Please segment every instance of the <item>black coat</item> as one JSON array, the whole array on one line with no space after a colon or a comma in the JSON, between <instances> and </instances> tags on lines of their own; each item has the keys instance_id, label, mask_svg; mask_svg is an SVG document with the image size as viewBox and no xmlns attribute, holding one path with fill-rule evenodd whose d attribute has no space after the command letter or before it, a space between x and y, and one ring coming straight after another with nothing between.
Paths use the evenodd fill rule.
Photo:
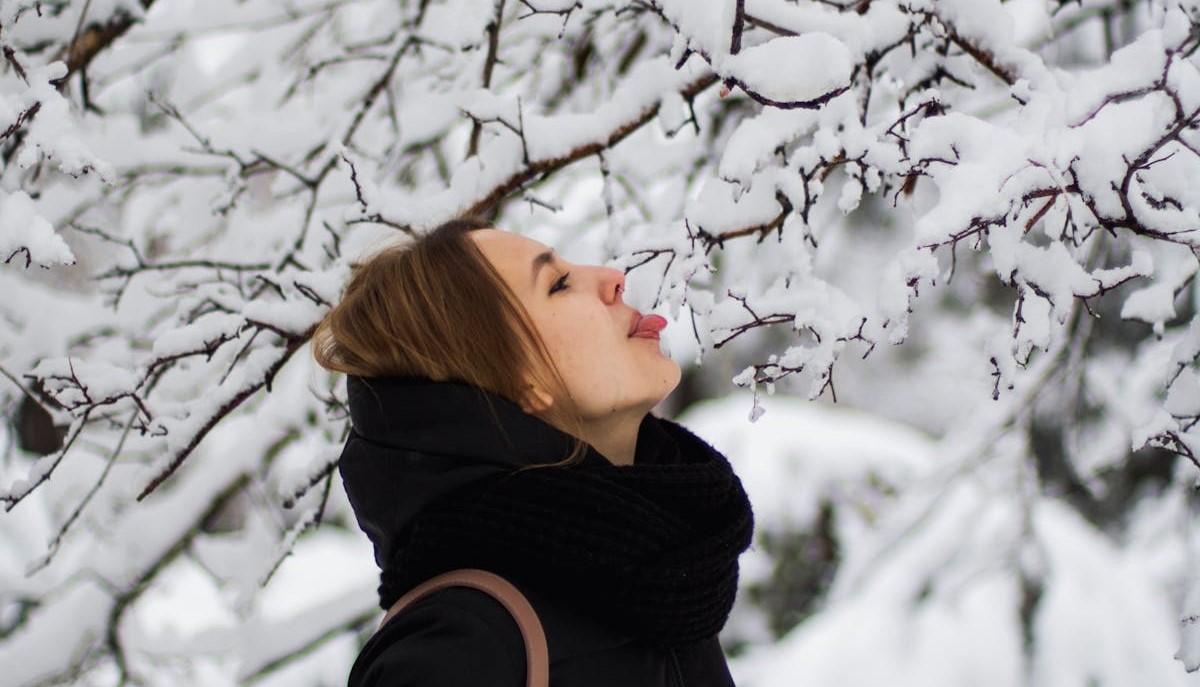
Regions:
<instances>
[{"instance_id":1,"label":"black coat","mask_svg":"<svg viewBox=\"0 0 1200 687\"><path fill-rule=\"evenodd\" d=\"M393 537L424 505L446 493L482 477L534 459L546 462L545 448L521 439L545 431L540 421L501 398L492 396L509 435L517 437L516 445L506 443L483 418L489 417L474 388L457 382L394 383L382 378L368 380L369 387L350 375L348 392L353 428L339 463L339 472L360 525L374 543L376 561L381 565L392 553ZM517 623L501 603L482 590L457 586L434 591L403 609L365 644L350 671L348 687L521 687L526 684L525 648ZM529 600L543 626L548 644L550 687L728 687L734 685L721 646L716 636L677 649L656 649L588 615L554 591L506 576ZM670 422L647 413L639 430L637 454L655 450L651 443L668 437L656 423ZM587 589L571 589L568 593L586 595Z\"/></svg>"},{"instance_id":2,"label":"black coat","mask_svg":"<svg viewBox=\"0 0 1200 687\"><path fill-rule=\"evenodd\" d=\"M354 663L349 680L350 687L523 687L526 683L526 660L522 637L513 616L488 593L472 588L457 586L435 591L406 607L369 640ZM548 640L550 687L728 687L733 685L722 648L716 636L681 649L655 650L579 614L531 587L517 585L537 612Z\"/></svg>"}]
</instances>

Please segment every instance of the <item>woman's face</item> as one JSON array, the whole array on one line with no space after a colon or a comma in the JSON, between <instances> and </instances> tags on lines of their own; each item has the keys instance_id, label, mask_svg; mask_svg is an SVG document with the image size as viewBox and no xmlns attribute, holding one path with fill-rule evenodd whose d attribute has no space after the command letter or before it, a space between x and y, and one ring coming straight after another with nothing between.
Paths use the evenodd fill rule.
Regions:
<instances>
[{"instance_id":1,"label":"woman's face","mask_svg":"<svg viewBox=\"0 0 1200 687\"><path fill-rule=\"evenodd\" d=\"M661 401L680 383L680 366L660 351L658 339L627 336L637 310L623 302L624 274L616 268L569 263L555 254L538 259L551 248L540 242L508 231L491 228L476 230L469 234L522 302L548 348L585 420L597 420L628 412L639 418Z\"/></svg>"}]
</instances>

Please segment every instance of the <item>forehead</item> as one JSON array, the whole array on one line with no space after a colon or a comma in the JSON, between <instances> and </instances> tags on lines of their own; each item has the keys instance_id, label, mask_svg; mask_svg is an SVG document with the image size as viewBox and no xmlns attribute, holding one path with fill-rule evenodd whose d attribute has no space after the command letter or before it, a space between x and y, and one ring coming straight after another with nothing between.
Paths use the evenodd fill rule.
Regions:
<instances>
[{"instance_id":1,"label":"forehead","mask_svg":"<svg viewBox=\"0 0 1200 687\"><path fill-rule=\"evenodd\" d=\"M497 229L481 229L469 233L490 261L507 277L516 282L521 282L521 276L529 273L531 261L535 255L549 249L547 245L525 236L511 232Z\"/></svg>"}]
</instances>

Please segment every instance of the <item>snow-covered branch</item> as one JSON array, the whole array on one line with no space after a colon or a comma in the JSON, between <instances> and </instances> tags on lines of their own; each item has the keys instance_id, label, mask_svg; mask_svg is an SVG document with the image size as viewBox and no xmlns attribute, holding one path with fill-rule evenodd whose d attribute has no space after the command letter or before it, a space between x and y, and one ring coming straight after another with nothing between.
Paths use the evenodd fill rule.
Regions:
<instances>
[{"instance_id":1,"label":"snow-covered branch","mask_svg":"<svg viewBox=\"0 0 1200 687\"><path fill-rule=\"evenodd\" d=\"M1200 19L1195 2L936 0L455 0L439 3L374 0L229 0L184 4L136 0L0 1L0 260L0 343L0 404L24 409L0 462L0 496L20 567L0 569L0 664L55 638L64 648L25 663L19 679L37 683L108 669L128 681L167 676L172 658L192 658L198 644L160 640L143 612L163 581L193 574L209 581L241 630L181 633L243 663L230 679L259 678L370 624L370 586L355 582L293 611L311 625L266 646L246 646L262 629L283 627L256 606L312 538L355 528L332 462L347 423L337 381L317 371L304 353L312 327L337 299L352 260L380 240L412 236L458 214L475 214L557 244L604 247L596 258L625 269L641 303L675 319L698 364L716 354L733 366L733 384L755 390L751 420L763 416L758 389L795 381L802 398L839 400L864 368L914 358L970 362L970 392L1001 405L983 426L981 451L1005 433L1033 432L1026 406L1049 396L1087 416L1058 428L1074 442L1094 441L1101 459L1065 458L1072 486L1146 448L1198 462L1200 326L1195 303L1200 190ZM914 510L861 573L866 581L915 529L939 518L941 492L916 490ZM54 451L29 451L35 425L59 440ZM964 456L945 484L970 476L980 464ZM1105 379L1136 379L1123 394ZM929 420L944 431L963 418Z\"/></svg>"}]
</instances>

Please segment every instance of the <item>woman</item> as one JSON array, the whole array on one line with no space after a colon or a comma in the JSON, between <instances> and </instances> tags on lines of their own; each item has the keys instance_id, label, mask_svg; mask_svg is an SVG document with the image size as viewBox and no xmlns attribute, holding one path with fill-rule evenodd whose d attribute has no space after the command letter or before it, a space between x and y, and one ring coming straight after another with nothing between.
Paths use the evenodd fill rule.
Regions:
<instances>
[{"instance_id":1,"label":"woman","mask_svg":"<svg viewBox=\"0 0 1200 687\"><path fill-rule=\"evenodd\" d=\"M607 267L569 264L538 242L469 217L452 220L405 246L391 246L356 266L340 301L313 332L314 357L326 369L346 373L351 429L338 468L359 524L371 540L381 573L380 606L385 609L415 585L446 570L475 566L503 576L525 595L541 619L548 645L551 683L554 687L629 686L725 687L733 684L718 637L735 599L739 556L751 543L754 519L745 492L725 457L682 426L649 413L680 381L680 368L660 351L656 333L666 320L640 314L622 301L624 273ZM475 588L453 587L431 593L404 609L368 640L350 671L349 685L522 687L525 683L525 647L515 620L498 600Z\"/></svg>"}]
</instances>

